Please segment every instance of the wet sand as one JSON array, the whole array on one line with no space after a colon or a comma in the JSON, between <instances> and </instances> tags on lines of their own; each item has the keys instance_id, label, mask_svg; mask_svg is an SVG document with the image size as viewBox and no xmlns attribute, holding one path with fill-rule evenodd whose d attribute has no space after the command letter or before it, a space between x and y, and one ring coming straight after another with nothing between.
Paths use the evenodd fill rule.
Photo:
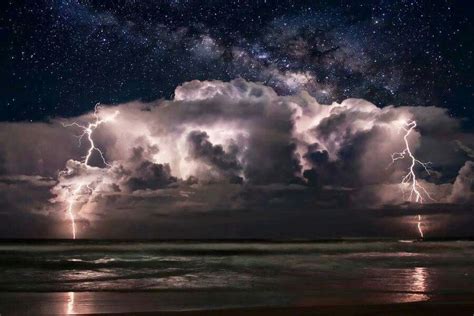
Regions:
<instances>
[{"instance_id":1,"label":"wet sand","mask_svg":"<svg viewBox=\"0 0 474 316\"><path fill-rule=\"evenodd\" d=\"M237 300L237 296L232 294L234 306L220 307L226 300L224 296L213 296L214 293L193 293L190 297L183 292L167 293L110 293L78 292L34 293L12 293L0 292L0 312L1 316L15 315L123 315L199 316L203 315L214 316L227 315L231 316L242 315L251 316L262 315L283 316L290 315L294 316L317 315L460 315L474 315L474 297L468 296L451 295L435 298L425 301L410 302L376 301L376 295L367 295L365 300L352 298L336 299L328 297L311 301L305 300L288 304L282 303L271 306L253 305L253 307L243 307L250 302L245 299ZM208 300L214 304L209 306Z\"/></svg>"}]
</instances>

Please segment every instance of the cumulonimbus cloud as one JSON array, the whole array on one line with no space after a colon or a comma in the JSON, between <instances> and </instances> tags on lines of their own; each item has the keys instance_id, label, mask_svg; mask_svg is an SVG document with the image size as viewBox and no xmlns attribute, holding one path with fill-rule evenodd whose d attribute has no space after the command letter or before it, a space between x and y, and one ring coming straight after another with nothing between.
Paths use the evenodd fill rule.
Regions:
<instances>
[{"instance_id":1,"label":"cumulonimbus cloud","mask_svg":"<svg viewBox=\"0 0 474 316\"><path fill-rule=\"evenodd\" d=\"M458 120L449 116L445 109L434 107L392 106L381 108L365 100L351 99L329 105L320 104L305 91L289 96L280 96L270 87L240 79L229 82L213 81L191 81L176 88L174 99L147 103L136 102L101 107L99 115L107 115L117 110L121 113L112 121L102 125L93 132L95 144L102 150L110 166L105 166L99 157L92 157L90 165L85 165L81 158L88 145L85 139L80 147L74 135L82 132L72 127L66 128L60 123L89 122L92 118L91 114L65 119L55 119L47 123L0 123L0 170L5 177L15 175L48 177L54 181L49 204L44 209L64 210L70 187L76 183L86 184L76 205L78 217L89 220L103 216L114 216L112 210L127 209L136 214L154 212L165 213L185 211L203 211L219 209L278 208L302 207L316 210L322 207L349 207L371 208L405 203L406 199L397 187L409 163L400 160L391 165L391 153L403 150L403 122L416 119L418 127L409 140L419 159L432 162L433 172L429 175L420 171L420 180L432 194L433 203L473 203L472 186L474 173L471 161L464 151L459 151L453 140L458 140L472 147L474 136L461 133Z\"/></svg>"}]
</instances>

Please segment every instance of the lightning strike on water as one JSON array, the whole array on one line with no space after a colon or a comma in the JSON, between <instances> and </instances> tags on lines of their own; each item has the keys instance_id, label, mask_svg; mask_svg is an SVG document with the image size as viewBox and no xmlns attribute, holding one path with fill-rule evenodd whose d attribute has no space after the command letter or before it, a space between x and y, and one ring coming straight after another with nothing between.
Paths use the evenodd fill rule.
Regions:
<instances>
[{"instance_id":1,"label":"lightning strike on water","mask_svg":"<svg viewBox=\"0 0 474 316\"><path fill-rule=\"evenodd\" d=\"M391 155L392 160L392 164L398 160L401 160L407 158L410 160L410 165L408 169L408 173L402 178L401 185L404 196L405 194L405 188L409 186L409 195L408 200L423 204L424 200L423 195L433 200L427 191L417 180L415 169L417 165L422 166L425 171L430 174L429 168L430 162L422 162L416 158L413 154L409 143L408 138L411 133L417 126L416 121L412 120L412 121L403 123L402 128L405 132L404 139L405 149L401 152L396 152ZM417 228L421 239L424 235L422 227L422 219L421 215L417 215Z\"/></svg>"},{"instance_id":2,"label":"lightning strike on water","mask_svg":"<svg viewBox=\"0 0 474 316\"><path fill-rule=\"evenodd\" d=\"M68 209L67 209L69 217L70 217L72 229L72 233L73 239L76 239L76 231L75 218L73 210L73 207L76 200L76 198L78 194L82 188L82 185L79 185L72 193L72 195L68 203Z\"/></svg>"},{"instance_id":3,"label":"lightning strike on water","mask_svg":"<svg viewBox=\"0 0 474 316\"><path fill-rule=\"evenodd\" d=\"M115 111L112 115L107 116L104 118L100 118L99 113L100 108L99 104L96 104L94 112L95 121L87 125L82 125L76 122L69 124L63 124L64 127L72 127L72 126L80 128L82 132L79 136L79 147L85 135L90 145L87 154L84 158L83 163L89 168L89 161L94 151L96 151L100 156L105 166L110 167L111 165L107 163L107 162L101 150L96 146L92 137L94 130L98 128L101 124L109 122L114 120L119 113L119 111ZM68 205L67 212L71 222L71 227L72 235L73 239L76 239L76 227L74 209L74 204L77 202L78 198L85 185L92 193L92 188L87 184L82 183L77 186L72 192L68 200Z\"/></svg>"}]
</instances>

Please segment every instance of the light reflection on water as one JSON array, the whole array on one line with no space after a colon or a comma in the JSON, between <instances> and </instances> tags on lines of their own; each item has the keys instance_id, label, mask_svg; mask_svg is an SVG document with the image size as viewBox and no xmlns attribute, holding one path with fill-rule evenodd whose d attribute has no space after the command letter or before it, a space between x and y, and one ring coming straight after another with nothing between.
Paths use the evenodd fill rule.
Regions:
<instances>
[{"instance_id":1,"label":"light reflection on water","mask_svg":"<svg viewBox=\"0 0 474 316\"><path fill-rule=\"evenodd\" d=\"M425 267L416 267L400 271L382 271L387 275L382 280L378 279L381 271L376 272L371 276L377 278L376 285L369 282L365 288L366 292L361 288L359 292L353 292L348 298L342 289L341 294L334 293L330 294L316 293L309 291L303 291L299 293L266 293L267 296L250 291L234 292L229 293L217 291L204 293L194 292L175 293L179 298L175 297L170 293L121 293L99 292L68 292L64 303L63 314L70 315L89 313L118 312L123 310L132 311L158 310L170 308L178 310L185 307L196 308L208 307L210 297L215 296L214 300L225 306L237 306L243 302L248 306L274 305L278 303L301 306L308 305L329 305L346 304L351 301L360 304L403 303L429 300L430 270ZM182 278L172 277L169 282L183 283ZM173 305L179 301L179 305ZM171 294L171 299L167 296Z\"/></svg>"},{"instance_id":2,"label":"light reflection on water","mask_svg":"<svg viewBox=\"0 0 474 316\"><path fill-rule=\"evenodd\" d=\"M413 278L412 289L410 289L414 292L426 292L427 288L427 281L428 273L426 268L422 267L415 267L413 273Z\"/></svg>"},{"instance_id":3,"label":"light reflection on water","mask_svg":"<svg viewBox=\"0 0 474 316\"><path fill-rule=\"evenodd\" d=\"M413 280L409 289L408 301L425 301L430 298L427 293L429 290L428 286L429 270L424 267L414 267L413 271L411 276Z\"/></svg>"},{"instance_id":4,"label":"light reflection on water","mask_svg":"<svg viewBox=\"0 0 474 316\"><path fill-rule=\"evenodd\" d=\"M74 292L68 292L68 297L66 309L66 313L67 315L71 315L74 314L75 294Z\"/></svg>"}]
</instances>

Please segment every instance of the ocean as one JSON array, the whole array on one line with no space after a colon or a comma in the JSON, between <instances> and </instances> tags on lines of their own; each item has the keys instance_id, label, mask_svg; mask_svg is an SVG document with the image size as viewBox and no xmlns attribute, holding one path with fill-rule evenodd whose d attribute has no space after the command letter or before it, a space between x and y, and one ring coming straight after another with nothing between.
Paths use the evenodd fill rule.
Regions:
<instances>
[{"instance_id":1,"label":"ocean","mask_svg":"<svg viewBox=\"0 0 474 316\"><path fill-rule=\"evenodd\" d=\"M47 313L52 310L63 314L128 311L205 309L262 306L302 306L314 304L374 304L445 300L454 301L474 298L474 241L426 241L420 242L393 240L337 240L308 242L204 241L0 241L0 313L37 314Z\"/></svg>"}]
</instances>

